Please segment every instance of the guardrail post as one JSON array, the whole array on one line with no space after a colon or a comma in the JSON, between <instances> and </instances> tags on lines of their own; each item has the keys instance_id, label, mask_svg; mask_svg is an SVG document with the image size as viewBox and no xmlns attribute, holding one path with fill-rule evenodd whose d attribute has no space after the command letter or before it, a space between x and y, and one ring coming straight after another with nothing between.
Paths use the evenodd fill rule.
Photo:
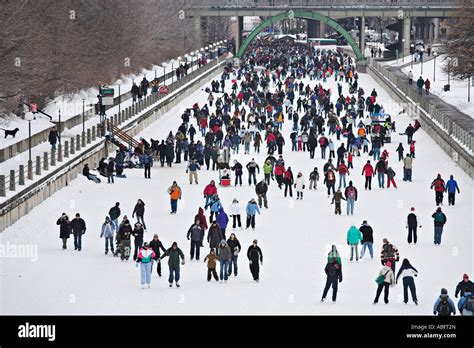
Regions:
<instances>
[{"instance_id":1,"label":"guardrail post","mask_svg":"<svg viewBox=\"0 0 474 348\"><path fill-rule=\"evenodd\" d=\"M97 127L93 126L92 127L91 133L92 141L95 141L96 139L96 128Z\"/></svg>"},{"instance_id":2,"label":"guardrail post","mask_svg":"<svg viewBox=\"0 0 474 348\"><path fill-rule=\"evenodd\" d=\"M74 155L75 153L75 140L76 139L72 138L69 140L71 141L70 146L70 151L71 155Z\"/></svg>"},{"instance_id":3,"label":"guardrail post","mask_svg":"<svg viewBox=\"0 0 474 348\"><path fill-rule=\"evenodd\" d=\"M101 137L101 124L97 124L96 129L96 137L99 138Z\"/></svg>"},{"instance_id":4,"label":"guardrail post","mask_svg":"<svg viewBox=\"0 0 474 348\"><path fill-rule=\"evenodd\" d=\"M5 197L6 195L6 184L5 175L0 175L0 197Z\"/></svg>"},{"instance_id":5,"label":"guardrail post","mask_svg":"<svg viewBox=\"0 0 474 348\"><path fill-rule=\"evenodd\" d=\"M33 161L29 160L28 163L28 169L27 176L28 180L33 180Z\"/></svg>"},{"instance_id":6,"label":"guardrail post","mask_svg":"<svg viewBox=\"0 0 474 348\"><path fill-rule=\"evenodd\" d=\"M56 151L57 150L53 149L51 151L51 159L50 157L51 163L50 162L51 166L55 166L56 164Z\"/></svg>"},{"instance_id":7,"label":"guardrail post","mask_svg":"<svg viewBox=\"0 0 474 348\"><path fill-rule=\"evenodd\" d=\"M91 142L91 130L89 127L86 131L86 140L87 144L90 144Z\"/></svg>"},{"instance_id":8,"label":"guardrail post","mask_svg":"<svg viewBox=\"0 0 474 348\"><path fill-rule=\"evenodd\" d=\"M48 154L47 152L44 152L43 159L43 170L47 171L49 167L49 163Z\"/></svg>"},{"instance_id":9,"label":"guardrail post","mask_svg":"<svg viewBox=\"0 0 474 348\"><path fill-rule=\"evenodd\" d=\"M116 126L117 125L119 124L118 119L118 118L117 114L114 114L113 118L113 122Z\"/></svg>"},{"instance_id":10,"label":"guardrail post","mask_svg":"<svg viewBox=\"0 0 474 348\"><path fill-rule=\"evenodd\" d=\"M62 156L63 158L62 149L62 144L60 144L62 143L58 144L58 156L57 160L58 162L62 162Z\"/></svg>"},{"instance_id":11,"label":"guardrail post","mask_svg":"<svg viewBox=\"0 0 474 348\"><path fill-rule=\"evenodd\" d=\"M69 141L65 141L64 148L64 157L67 158L69 157L69 150L70 148Z\"/></svg>"},{"instance_id":12,"label":"guardrail post","mask_svg":"<svg viewBox=\"0 0 474 348\"><path fill-rule=\"evenodd\" d=\"M78 133L76 136L76 151L80 151L81 147L81 137Z\"/></svg>"},{"instance_id":13,"label":"guardrail post","mask_svg":"<svg viewBox=\"0 0 474 348\"><path fill-rule=\"evenodd\" d=\"M18 184L21 185L25 185L24 169L24 165L19 165L19 180Z\"/></svg>"},{"instance_id":14,"label":"guardrail post","mask_svg":"<svg viewBox=\"0 0 474 348\"><path fill-rule=\"evenodd\" d=\"M15 170L10 170L10 175L9 186L9 190L11 191L15 191Z\"/></svg>"},{"instance_id":15,"label":"guardrail post","mask_svg":"<svg viewBox=\"0 0 474 348\"><path fill-rule=\"evenodd\" d=\"M86 136L85 132L82 132L81 135L81 147L85 147L86 145Z\"/></svg>"},{"instance_id":16,"label":"guardrail post","mask_svg":"<svg viewBox=\"0 0 474 348\"><path fill-rule=\"evenodd\" d=\"M36 156L36 167L35 174L38 176L42 175L41 174L41 156Z\"/></svg>"}]
</instances>

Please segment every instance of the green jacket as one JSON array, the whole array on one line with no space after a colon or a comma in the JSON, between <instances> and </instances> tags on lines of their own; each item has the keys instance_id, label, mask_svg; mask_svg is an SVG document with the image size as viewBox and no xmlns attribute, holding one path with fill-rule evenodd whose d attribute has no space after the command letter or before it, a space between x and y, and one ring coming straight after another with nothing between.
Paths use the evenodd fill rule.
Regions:
<instances>
[{"instance_id":1,"label":"green jacket","mask_svg":"<svg viewBox=\"0 0 474 348\"><path fill-rule=\"evenodd\" d=\"M272 170L273 167L271 163L265 163L263 166L264 175L265 174L269 174L273 171Z\"/></svg>"},{"instance_id":2,"label":"green jacket","mask_svg":"<svg viewBox=\"0 0 474 348\"><path fill-rule=\"evenodd\" d=\"M359 243L362 239L362 234L355 226L351 226L347 233L347 240L349 244L354 245L359 244Z\"/></svg>"},{"instance_id":3,"label":"green jacket","mask_svg":"<svg viewBox=\"0 0 474 348\"><path fill-rule=\"evenodd\" d=\"M341 265L342 265L341 258L339 252L336 251L335 253L331 251L328 254L327 260L328 262L332 262L332 259L335 258L336 258L338 263Z\"/></svg>"},{"instance_id":4,"label":"green jacket","mask_svg":"<svg viewBox=\"0 0 474 348\"><path fill-rule=\"evenodd\" d=\"M168 256L169 256L168 265L172 268L179 268L180 266L180 262L179 258L181 257L182 260L184 260L184 255L182 251L178 248L175 250L172 249L174 248L170 248L159 258L162 259Z\"/></svg>"}]
</instances>

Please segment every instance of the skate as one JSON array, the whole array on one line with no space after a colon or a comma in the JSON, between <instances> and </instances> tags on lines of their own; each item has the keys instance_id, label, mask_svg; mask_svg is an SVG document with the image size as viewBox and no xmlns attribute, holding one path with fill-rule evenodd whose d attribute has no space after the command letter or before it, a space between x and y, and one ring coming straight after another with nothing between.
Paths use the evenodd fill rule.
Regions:
<instances>
[{"instance_id":1,"label":"skate","mask_svg":"<svg viewBox=\"0 0 474 348\"><path fill-rule=\"evenodd\" d=\"M172 287L172 283L169 283L169 287L171 288Z\"/></svg>"},{"instance_id":2,"label":"skate","mask_svg":"<svg viewBox=\"0 0 474 348\"><path fill-rule=\"evenodd\" d=\"M320 301L322 304L325 300L325 298L322 298Z\"/></svg>"},{"instance_id":3,"label":"skate","mask_svg":"<svg viewBox=\"0 0 474 348\"><path fill-rule=\"evenodd\" d=\"M176 287L179 288L180 286L180 285L177 281L176 283Z\"/></svg>"}]
</instances>

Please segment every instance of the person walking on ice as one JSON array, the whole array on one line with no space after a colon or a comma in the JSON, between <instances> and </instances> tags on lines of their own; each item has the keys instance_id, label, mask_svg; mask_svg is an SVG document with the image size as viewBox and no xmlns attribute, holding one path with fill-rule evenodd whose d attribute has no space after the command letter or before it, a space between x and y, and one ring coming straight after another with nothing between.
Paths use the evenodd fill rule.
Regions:
<instances>
[{"instance_id":1,"label":"person walking on ice","mask_svg":"<svg viewBox=\"0 0 474 348\"><path fill-rule=\"evenodd\" d=\"M441 207L438 207L435 213L432 214L432 218L434 219L434 244L436 245L440 245L441 243L441 239L443 231L443 228L447 221L447 219L446 215L442 212Z\"/></svg>"},{"instance_id":2,"label":"person walking on ice","mask_svg":"<svg viewBox=\"0 0 474 348\"><path fill-rule=\"evenodd\" d=\"M385 304L389 304L389 287L395 285L395 280L394 273L391 267L392 266L390 261L387 261L383 267L380 271L377 278L376 277L376 282L378 285L375 298L373 303L377 305L380 295L384 289L384 300Z\"/></svg>"},{"instance_id":3,"label":"person walking on ice","mask_svg":"<svg viewBox=\"0 0 474 348\"><path fill-rule=\"evenodd\" d=\"M207 281L210 282L213 276L216 281L220 281L219 280L216 270L216 263L217 257L215 253L215 251L212 247L209 254L204 258L204 262L208 261L207 262L208 271L207 276Z\"/></svg>"},{"instance_id":4,"label":"person walking on ice","mask_svg":"<svg viewBox=\"0 0 474 348\"><path fill-rule=\"evenodd\" d=\"M358 261L359 260L358 247L359 244L362 239L362 234L359 229L356 228L353 224L349 229L347 233L347 243L350 247L351 252L350 255L350 261L353 261L354 255L355 254L356 261Z\"/></svg>"},{"instance_id":5,"label":"person walking on ice","mask_svg":"<svg viewBox=\"0 0 474 348\"><path fill-rule=\"evenodd\" d=\"M333 290L332 297L332 302L336 302L337 293L338 287L338 283L342 282L342 267L338 261L335 256L332 260L327 263L324 270L327 276L326 282L321 299L321 304L325 299L331 285Z\"/></svg>"},{"instance_id":6,"label":"person walking on ice","mask_svg":"<svg viewBox=\"0 0 474 348\"><path fill-rule=\"evenodd\" d=\"M255 229L255 219L256 213L260 214L260 210L254 198L252 198L248 203L246 209L247 216L246 223L246 228L247 230L250 226L253 229Z\"/></svg>"},{"instance_id":7,"label":"person walking on ice","mask_svg":"<svg viewBox=\"0 0 474 348\"><path fill-rule=\"evenodd\" d=\"M417 242L417 227L422 227L420 223L418 226L418 221L417 217L415 213L415 209L416 208L412 207L410 212L407 217L407 221L406 228L408 228L408 235L407 240L408 244L411 244L412 240L415 245Z\"/></svg>"},{"instance_id":8,"label":"person walking on ice","mask_svg":"<svg viewBox=\"0 0 474 348\"><path fill-rule=\"evenodd\" d=\"M167 191L170 196L171 212L171 214L176 214L177 210L178 199L179 200L180 200L182 196L182 192L176 181L173 181L173 185L169 187Z\"/></svg>"},{"instance_id":9,"label":"person walking on ice","mask_svg":"<svg viewBox=\"0 0 474 348\"><path fill-rule=\"evenodd\" d=\"M259 282L259 273L260 269L259 266L264 264L263 263L263 254L259 246L256 244L259 242L255 239L252 244L248 249L247 254L249 261L250 270L254 281Z\"/></svg>"},{"instance_id":10,"label":"person walking on ice","mask_svg":"<svg viewBox=\"0 0 474 348\"><path fill-rule=\"evenodd\" d=\"M169 283L169 287L172 287L174 280L176 283L176 287L180 287L179 283L180 277L180 257L181 259L181 265L185 265L185 258L183 252L178 247L177 242L173 242L172 247L167 250L161 257L160 260L166 257L169 257L168 261L169 271L170 272L168 281Z\"/></svg>"},{"instance_id":11,"label":"person walking on ice","mask_svg":"<svg viewBox=\"0 0 474 348\"><path fill-rule=\"evenodd\" d=\"M418 305L418 301L416 293L416 289L414 279L414 277L417 277L418 273L417 269L413 267L410 263L408 259L404 259L396 277L396 283L398 283L398 279L401 277L403 281L404 300L403 301L406 305L408 302L408 287L410 291L414 304Z\"/></svg>"},{"instance_id":12,"label":"person walking on ice","mask_svg":"<svg viewBox=\"0 0 474 348\"><path fill-rule=\"evenodd\" d=\"M141 286L143 290L146 282L148 288L150 288L153 259L155 258L155 254L152 248L151 249L146 241L138 252L136 263L137 267L140 263L141 282Z\"/></svg>"},{"instance_id":13,"label":"person walking on ice","mask_svg":"<svg viewBox=\"0 0 474 348\"><path fill-rule=\"evenodd\" d=\"M453 175L450 175L450 178L446 183L445 191L448 192L448 205L455 205L455 200L456 190L459 195L460 191L457 183L455 179L454 181Z\"/></svg>"},{"instance_id":14,"label":"person walking on ice","mask_svg":"<svg viewBox=\"0 0 474 348\"><path fill-rule=\"evenodd\" d=\"M301 199L302 201L303 197L303 192L305 188L305 179L301 171L297 175L294 186L296 190L297 194L297 200Z\"/></svg>"}]
</instances>

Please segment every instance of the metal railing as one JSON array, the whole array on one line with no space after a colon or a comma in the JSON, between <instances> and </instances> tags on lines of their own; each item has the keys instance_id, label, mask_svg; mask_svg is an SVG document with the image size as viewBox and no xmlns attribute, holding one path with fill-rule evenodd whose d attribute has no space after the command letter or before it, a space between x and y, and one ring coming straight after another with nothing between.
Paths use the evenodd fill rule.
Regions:
<instances>
[{"instance_id":1,"label":"metal railing","mask_svg":"<svg viewBox=\"0 0 474 348\"><path fill-rule=\"evenodd\" d=\"M36 180L46 173L50 173L74 158L80 157L91 148L91 144L99 139L104 140L106 135L103 131L103 124L99 123L85 130L87 131L63 141L58 145L56 150L52 150L45 152L40 156L32 157L32 162L29 169L28 164L23 165L23 171L20 164L16 170L11 170L7 173L0 175L0 197L6 197L7 192L19 192L28 187L34 185ZM168 85L168 94L162 94L158 93L150 94L120 112L109 117L108 121L118 126L142 113L147 109L156 107L159 102L169 94L172 93L197 77L218 65L222 63L226 58L221 56L213 60L197 69L191 71L186 75ZM174 72L173 72L166 75L168 80Z\"/></svg>"},{"instance_id":2,"label":"metal railing","mask_svg":"<svg viewBox=\"0 0 474 348\"><path fill-rule=\"evenodd\" d=\"M368 8L428 8L432 7L437 8L449 8L458 7L461 1L459 0L368 0L364 1L350 0L187 0L187 8L214 8L225 9L248 8L320 8L334 7L355 8L363 7Z\"/></svg>"},{"instance_id":3,"label":"metal railing","mask_svg":"<svg viewBox=\"0 0 474 348\"><path fill-rule=\"evenodd\" d=\"M414 85L409 85L408 80L406 75L396 68L388 68L379 62L369 58L369 67L373 68L394 86L400 92L405 96L412 100L414 104L418 107L423 114L435 123L437 127L441 129L467 152L472 157L474 150L474 124L471 117L461 112L453 106L447 103L435 96L427 97L419 94Z\"/></svg>"}]
</instances>

